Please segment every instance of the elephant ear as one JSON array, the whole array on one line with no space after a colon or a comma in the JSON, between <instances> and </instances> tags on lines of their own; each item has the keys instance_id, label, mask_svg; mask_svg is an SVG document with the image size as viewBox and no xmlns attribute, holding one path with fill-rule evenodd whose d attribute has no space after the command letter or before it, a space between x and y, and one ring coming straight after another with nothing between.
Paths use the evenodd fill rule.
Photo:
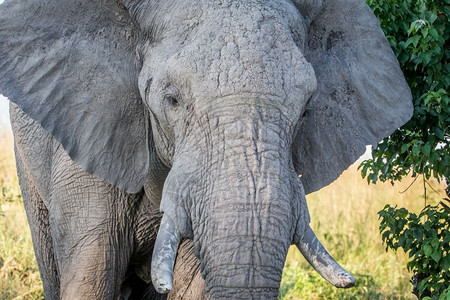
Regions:
<instances>
[{"instance_id":1,"label":"elephant ear","mask_svg":"<svg viewBox=\"0 0 450 300\"><path fill-rule=\"evenodd\" d=\"M364 153L367 145L374 145L411 119L413 110L411 93L402 73L397 60L376 19L370 8L361 0L324 0L321 7L311 19L307 38L305 56L314 68L317 79L317 90L306 105L304 114L299 122L293 146L293 158L296 171L300 174L306 193L315 191L332 182Z\"/></svg>"},{"instance_id":2,"label":"elephant ear","mask_svg":"<svg viewBox=\"0 0 450 300\"><path fill-rule=\"evenodd\" d=\"M0 7L0 92L10 99L58 140L73 160L88 172L130 193L138 192L142 188L149 166L149 154L148 137L150 129L143 104L140 98L137 86L137 64L135 60L135 47L136 43L135 30L125 8L113 1L62 0L6 0Z\"/></svg>"}]
</instances>

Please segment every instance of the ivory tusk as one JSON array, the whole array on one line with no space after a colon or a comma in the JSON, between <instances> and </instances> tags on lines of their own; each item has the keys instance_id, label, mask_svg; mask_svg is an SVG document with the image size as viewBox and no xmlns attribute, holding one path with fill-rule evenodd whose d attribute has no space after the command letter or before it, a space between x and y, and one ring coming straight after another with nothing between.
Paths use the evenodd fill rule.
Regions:
<instances>
[{"instance_id":1,"label":"ivory tusk","mask_svg":"<svg viewBox=\"0 0 450 300\"><path fill-rule=\"evenodd\" d=\"M177 252L180 241L180 235L173 221L168 216L164 215L162 219L156 240L152 256L151 271L151 278L154 287L158 293L165 294L171 291L173 280L173 271Z\"/></svg>"},{"instance_id":2,"label":"ivory tusk","mask_svg":"<svg viewBox=\"0 0 450 300\"><path fill-rule=\"evenodd\" d=\"M354 286L355 280L353 276L339 265L325 249L309 226L308 226L299 242L296 245L302 254L309 263L322 277L335 286L339 288L348 288Z\"/></svg>"}]
</instances>

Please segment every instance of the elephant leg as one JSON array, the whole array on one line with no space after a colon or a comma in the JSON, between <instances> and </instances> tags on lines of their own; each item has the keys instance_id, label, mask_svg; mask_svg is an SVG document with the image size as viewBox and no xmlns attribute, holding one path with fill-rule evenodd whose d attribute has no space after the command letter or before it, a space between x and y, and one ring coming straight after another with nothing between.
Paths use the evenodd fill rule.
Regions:
<instances>
[{"instance_id":1,"label":"elephant leg","mask_svg":"<svg viewBox=\"0 0 450 300\"><path fill-rule=\"evenodd\" d=\"M58 276L52 237L50 233L48 207L48 183L51 165L52 149L54 141L52 137L36 122L28 116L14 104L11 103L10 108L11 123L14 135L15 152L18 176L24 204L30 228L34 250L45 293L45 298L50 300L59 299L59 278Z\"/></svg>"},{"instance_id":2,"label":"elephant leg","mask_svg":"<svg viewBox=\"0 0 450 300\"><path fill-rule=\"evenodd\" d=\"M194 244L192 240L183 240L178 249L176 262L174 269L173 286L171 291L168 296L168 299L174 299L201 300L208 299L205 289L205 284L200 272L200 261L194 254Z\"/></svg>"},{"instance_id":3,"label":"elephant leg","mask_svg":"<svg viewBox=\"0 0 450 300\"><path fill-rule=\"evenodd\" d=\"M136 207L140 196L126 194L84 171L71 160L60 146L55 151L55 157L52 168L52 183L49 210L50 216L50 224L60 277L61 299L115 299L119 298L121 286L125 278L129 260L133 251L134 241L132 229Z\"/></svg>"},{"instance_id":4,"label":"elephant leg","mask_svg":"<svg viewBox=\"0 0 450 300\"><path fill-rule=\"evenodd\" d=\"M59 299L59 281L52 243L52 239L49 226L48 211L45 205L31 180L29 175L24 167L19 154L16 156L17 168L22 195L23 200L30 228L34 250L38 266L44 289L45 299L52 300Z\"/></svg>"}]
</instances>

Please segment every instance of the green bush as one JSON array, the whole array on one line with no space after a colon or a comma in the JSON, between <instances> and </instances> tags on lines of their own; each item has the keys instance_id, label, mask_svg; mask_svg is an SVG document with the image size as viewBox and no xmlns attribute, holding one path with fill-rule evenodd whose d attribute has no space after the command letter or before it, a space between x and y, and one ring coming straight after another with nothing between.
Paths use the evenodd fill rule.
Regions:
<instances>
[{"instance_id":1,"label":"green bush","mask_svg":"<svg viewBox=\"0 0 450 300\"><path fill-rule=\"evenodd\" d=\"M412 279L418 284L414 292L419 298L438 298L443 300L450 298L450 242L449 219L450 208L442 202L437 206L426 206L419 215L409 212L404 208L398 208L387 205L379 214L381 221L380 229L383 241L387 245L386 250L389 248L396 250L401 247L405 252L409 251L409 256L412 260L407 263L408 270L413 272L416 276Z\"/></svg>"},{"instance_id":2,"label":"green bush","mask_svg":"<svg viewBox=\"0 0 450 300\"><path fill-rule=\"evenodd\" d=\"M450 31L450 0L366 0L376 15L398 59L412 92L414 104L414 113L411 120L372 150L372 158L360 163L361 174L371 183L389 180L392 184L409 174L414 177L422 175L424 180L434 177L440 182L444 177L448 185L450 181L449 167L450 163L449 144L450 140L449 129L450 113L448 88L450 81L449 48L448 39ZM442 201L440 206L426 206L418 216L405 209L387 206L379 213L381 220L380 231L387 250L400 248L409 253L410 259L407 268L415 273L412 280L415 294L422 299L450 299L449 249L450 239L449 229L450 211Z\"/></svg>"}]
</instances>

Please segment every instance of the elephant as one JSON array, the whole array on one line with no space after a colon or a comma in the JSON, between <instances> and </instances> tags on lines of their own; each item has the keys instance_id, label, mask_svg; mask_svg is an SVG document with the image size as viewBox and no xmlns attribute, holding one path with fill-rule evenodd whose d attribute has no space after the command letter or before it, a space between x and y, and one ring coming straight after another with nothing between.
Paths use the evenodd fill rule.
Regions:
<instances>
[{"instance_id":1,"label":"elephant","mask_svg":"<svg viewBox=\"0 0 450 300\"><path fill-rule=\"evenodd\" d=\"M354 286L355 278L340 266L323 247L309 226L310 219L305 196L331 183L365 151L366 145L374 145L408 121L412 115L412 96L395 56L373 13L363 0L60 0L5 0L0 6L0 92L11 100L10 109L19 179L46 299L277 299L286 254L290 245L296 245L315 270L333 285L344 288Z\"/></svg>"}]
</instances>

